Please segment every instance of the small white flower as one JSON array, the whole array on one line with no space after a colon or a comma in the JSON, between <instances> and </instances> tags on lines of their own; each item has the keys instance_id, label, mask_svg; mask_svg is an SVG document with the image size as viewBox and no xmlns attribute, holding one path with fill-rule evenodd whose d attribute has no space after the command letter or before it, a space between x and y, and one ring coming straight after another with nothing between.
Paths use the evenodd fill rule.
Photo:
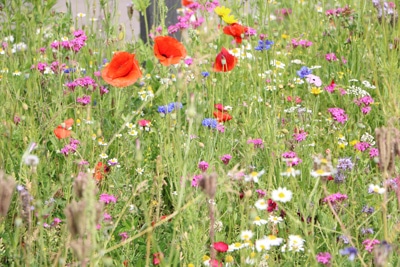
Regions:
<instances>
[{"instance_id":1,"label":"small white flower","mask_svg":"<svg viewBox=\"0 0 400 267\"><path fill-rule=\"evenodd\" d=\"M253 236L253 232L250 230L245 230L241 232L240 238L243 240L250 240Z\"/></svg>"},{"instance_id":2,"label":"small white flower","mask_svg":"<svg viewBox=\"0 0 400 267\"><path fill-rule=\"evenodd\" d=\"M325 171L321 169L317 169L319 170L314 170L310 173L312 177L316 177L314 178L320 177L324 177L332 175L332 173L330 172Z\"/></svg>"},{"instance_id":3,"label":"small white flower","mask_svg":"<svg viewBox=\"0 0 400 267\"><path fill-rule=\"evenodd\" d=\"M103 152L103 154L102 152L99 156L101 157L99 158L106 159L108 158L108 155Z\"/></svg>"},{"instance_id":4,"label":"small white flower","mask_svg":"<svg viewBox=\"0 0 400 267\"><path fill-rule=\"evenodd\" d=\"M278 246L282 244L283 240L283 238L280 238L274 235L268 235L266 238L270 246Z\"/></svg>"},{"instance_id":5,"label":"small white flower","mask_svg":"<svg viewBox=\"0 0 400 267\"><path fill-rule=\"evenodd\" d=\"M263 239L256 240L255 245L257 251L260 252L264 250L270 250L271 246L271 245L268 239L267 238L263 238Z\"/></svg>"},{"instance_id":6,"label":"small white flower","mask_svg":"<svg viewBox=\"0 0 400 267\"><path fill-rule=\"evenodd\" d=\"M285 68L285 64L280 61L276 60L271 60L270 62L270 66L271 65L277 68L283 69Z\"/></svg>"},{"instance_id":7,"label":"small white flower","mask_svg":"<svg viewBox=\"0 0 400 267\"><path fill-rule=\"evenodd\" d=\"M86 17L86 14L84 13L77 13L77 17L82 18Z\"/></svg>"},{"instance_id":8,"label":"small white flower","mask_svg":"<svg viewBox=\"0 0 400 267\"><path fill-rule=\"evenodd\" d=\"M140 175L142 175L144 173L144 169L142 168L136 168L136 172Z\"/></svg>"},{"instance_id":9,"label":"small white flower","mask_svg":"<svg viewBox=\"0 0 400 267\"><path fill-rule=\"evenodd\" d=\"M268 219L268 221L274 224L278 224L283 221L283 218L279 216L270 215Z\"/></svg>"},{"instance_id":10,"label":"small white flower","mask_svg":"<svg viewBox=\"0 0 400 267\"><path fill-rule=\"evenodd\" d=\"M368 191L370 193L374 193L383 194L385 192L385 188L379 187L379 185L369 184Z\"/></svg>"},{"instance_id":11,"label":"small white flower","mask_svg":"<svg viewBox=\"0 0 400 267\"><path fill-rule=\"evenodd\" d=\"M293 80L294 83L298 85L305 83L303 82L305 81L298 77L295 77Z\"/></svg>"},{"instance_id":12,"label":"small white flower","mask_svg":"<svg viewBox=\"0 0 400 267\"><path fill-rule=\"evenodd\" d=\"M260 210L266 210L268 206L267 202L263 199L258 199L255 204L255 207Z\"/></svg>"},{"instance_id":13,"label":"small white flower","mask_svg":"<svg viewBox=\"0 0 400 267\"><path fill-rule=\"evenodd\" d=\"M244 180L247 182L254 181L256 183L258 183L259 179L259 177L265 173L265 171L263 170L259 172L255 172L255 171L249 174L244 176Z\"/></svg>"},{"instance_id":14,"label":"small white flower","mask_svg":"<svg viewBox=\"0 0 400 267\"><path fill-rule=\"evenodd\" d=\"M272 200L276 201L277 202L282 202L284 203L290 201L292 197L292 193L291 191L284 188L279 187L278 189L272 191L272 195L271 196Z\"/></svg>"},{"instance_id":15,"label":"small white flower","mask_svg":"<svg viewBox=\"0 0 400 267\"><path fill-rule=\"evenodd\" d=\"M256 216L253 222L253 224L257 225L258 226L264 225L268 223L268 221L264 219L262 219L258 216Z\"/></svg>"},{"instance_id":16,"label":"small white flower","mask_svg":"<svg viewBox=\"0 0 400 267\"><path fill-rule=\"evenodd\" d=\"M300 170L296 170L292 167L289 167L286 171L281 173L282 176L294 177L298 175L300 175L301 171Z\"/></svg>"}]
</instances>

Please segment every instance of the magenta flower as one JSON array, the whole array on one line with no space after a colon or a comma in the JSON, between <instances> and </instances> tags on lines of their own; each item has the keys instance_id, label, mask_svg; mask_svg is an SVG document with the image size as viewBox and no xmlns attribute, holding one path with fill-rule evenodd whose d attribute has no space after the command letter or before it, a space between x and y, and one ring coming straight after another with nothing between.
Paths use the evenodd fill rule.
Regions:
<instances>
[{"instance_id":1,"label":"magenta flower","mask_svg":"<svg viewBox=\"0 0 400 267\"><path fill-rule=\"evenodd\" d=\"M379 150L376 148L371 148L369 151L370 158L377 157L379 156Z\"/></svg>"},{"instance_id":2,"label":"magenta flower","mask_svg":"<svg viewBox=\"0 0 400 267\"><path fill-rule=\"evenodd\" d=\"M129 236L127 232L121 232L123 233L119 233L120 238L121 236L121 241L126 241L124 240L128 239Z\"/></svg>"},{"instance_id":3,"label":"magenta flower","mask_svg":"<svg viewBox=\"0 0 400 267\"><path fill-rule=\"evenodd\" d=\"M191 186L193 187L197 187L199 182L203 177L202 174L198 174L200 175L195 175L192 179Z\"/></svg>"},{"instance_id":4,"label":"magenta flower","mask_svg":"<svg viewBox=\"0 0 400 267\"><path fill-rule=\"evenodd\" d=\"M226 154L224 155L220 158L222 162L226 165L229 164L230 161L232 157L230 154Z\"/></svg>"},{"instance_id":5,"label":"magenta flower","mask_svg":"<svg viewBox=\"0 0 400 267\"><path fill-rule=\"evenodd\" d=\"M374 247L374 245L379 244L380 244L380 241L376 239L371 239L373 240L367 239L362 242L362 243L365 247L366 250L370 253L371 253Z\"/></svg>"},{"instance_id":6,"label":"magenta flower","mask_svg":"<svg viewBox=\"0 0 400 267\"><path fill-rule=\"evenodd\" d=\"M329 202L333 204L337 204L335 203L340 202L347 199L348 197L347 195L339 193L335 193L335 194L330 195L326 197L325 197L323 201L325 202Z\"/></svg>"},{"instance_id":7,"label":"magenta flower","mask_svg":"<svg viewBox=\"0 0 400 267\"><path fill-rule=\"evenodd\" d=\"M325 59L330 62L333 61L337 61L338 59L335 54L336 53L329 53L325 55Z\"/></svg>"},{"instance_id":8,"label":"magenta flower","mask_svg":"<svg viewBox=\"0 0 400 267\"><path fill-rule=\"evenodd\" d=\"M295 141L300 142L305 140L308 134L308 133L304 131L300 131L300 133L294 133L293 136L295 140Z\"/></svg>"},{"instance_id":9,"label":"magenta flower","mask_svg":"<svg viewBox=\"0 0 400 267\"><path fill-rule=\"evenodd\" d=\"M117 202L117 198L115 196L107 194L101 194L100 197L100 201L106 203L104 204L108 204L112 202L115 203Z\"/></svg>"},{"instance_id":10,"label":"magenta flower","mask_svg":"<svg viewBox=\"0 0 400 267\"><path fill-rule=\"evenodd\" d=\"M358 143L354 145L354 148L358 150L359 151L363 152L368 149L371 145L369 143L365 142L358 142Z\"/></svg>"},{"instance_id":11,"label":"magenta flower","mask_svg":"<svg viewBox=\"0 0 400 267\"><path fill-rule=\"evenodd\" d=\"M256 192L257 194L258 192L258 197L261 198L263 198L266 194L266 192L265 191L261 189L257 189Z\"/></svg>"},{"instance_id":12,"label":"magenta flower","mask_svg":"<svg viewBox=\"0 0 400 267\"><path fill-rule=\"evenodd\" d=\"M85 95L81 97L78 97L76 101L78 103L80 103L84 106L90 103L91 99L91 97L89 95Z\"/></svg>"},{"instance_id":13,"label":"magenta flower","mask_svg":"<svg viewBox=\"0 0 400 267\"><path fill-rule=\"evenodd\" d=\"M263 141L262 139L251 139L247 141L247 144L253 144L254 146L254 148L264 148Z\"/></svg>"},{"instance_id":14,"label":"magenta flower","mask_svg":"<svg viewBox=\"0 0 400 267\"><path fill-rule=\"evenodd\" d=\"M203 172L204 172L208 169L209 165L208 162L204 161L202 161L198 164L198 168Z\"/></svg>"},{"instance_id":15,"label":"magenta flower","mask_svg":"<svg viewBox=\"0 0 400 267\"><path fill-rule=\"evenodd\" d=\"M339 108L328 108L328 112L330 112L334 120L342 124L343 124L348 120L348 116L343 109Z\"/></svg>"},{"instance_id":16,"label":"magenta flower","mask_svg":"<svg viewBox=\"0 0 400 267\"><path fill-rule=\"evenodd\" d=\"M321 263L325 265L328 265L330 262L331 258L331 254L328 252L321 252L317 254L316 258L317 262Z\"/></svg>"}]
</instances>

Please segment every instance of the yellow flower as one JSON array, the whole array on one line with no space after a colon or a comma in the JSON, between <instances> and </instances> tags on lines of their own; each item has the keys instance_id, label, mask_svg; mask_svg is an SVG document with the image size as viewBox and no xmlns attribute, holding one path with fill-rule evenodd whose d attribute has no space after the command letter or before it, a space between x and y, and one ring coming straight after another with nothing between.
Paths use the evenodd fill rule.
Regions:
<instances>
[{"instance_id":1,"label":"yellow flower","mask_svg":"<svg viewBox=\"0 0 400 267\"><path fill-rule=\"evenodd\" d=\"M281 37L284 39L288 39L289 37L289 35L288 35L284 33L283 35L282 33Z\"/></svg>"},{"instance_id":2,"label":"yellow flower","mask_svg":"<svg viewBox=\"0 0 400 267\"><path fill-rule=\"evenodd\" d=\"M357 144L358 143L360 142L357 140L352 140L351 142L350 140L350 145L353 146Z\"/></svg>"},{"instance_id":3,"label":"yellow flower","mask_svg":"<svg viewBox=\"0 0 400 267\"><path fill-rule=\"evenodd\" d=\"M234 260L234 258L230 255L226 255L225 260L226 263L232 263Z\"/></svg>"},{"instance_id":4,"label":"yellow flower","mask_svg":"<svg viewBox=\"0 0 400 267\"><path fill-rule=\"evenodd\" d=\"M229 15L231 11L230 9L225 7L226 6L217 6L214 10L216 14L220 17L228 16Z\"/></svg>"},{"instance_id":5,"label":"yellow flower","mask_svg":"<svg viewBox=\"0 0 400 267\"><path fill-rule=\"evenodd\" d=\"M237 18L236 20L235 17L232 15L226 15L222 17L222 20L228 24L233 24L238 22Z\"/></svg>"},{"instance_id":6,"label":"yellow flower","mask_svg":"<svg viewBox=\"0 0 400 267\"><path fill-rule=\"evenodd\" d=\"M322 90L318 87L312 87L310 93L311 91L311 94L315 95L315 96L320 94L321 92L322 94Z\"/></svg>"}]
</instances>

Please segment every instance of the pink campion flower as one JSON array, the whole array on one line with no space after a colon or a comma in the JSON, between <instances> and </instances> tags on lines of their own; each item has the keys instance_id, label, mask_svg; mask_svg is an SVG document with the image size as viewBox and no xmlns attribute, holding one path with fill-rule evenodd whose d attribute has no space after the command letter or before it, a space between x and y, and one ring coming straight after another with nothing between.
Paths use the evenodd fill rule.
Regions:
<instances>
[{"instance_id":1,"label":"pink campion flower","mask_svg":"<svg viewBox=\"0 0 400 267\"><path fill-rule=\"evenodd\" d=\"M112 220L112 216L106 212L103 214L103 220L106 221L111 221Z\"/></svg>"},{"instance_id":2,"label":"pink campion flower","mask_svg":"<svg viewBox=\"0 0 400 267\"><path fill-rule=\"evenodd\" d=\"M334 120L342 124L343 124L348 120L348 116L343 109L339 108L328 108L328 112L330 112Z\"/></svg>"},{"instance_id":3,"label":"pink campion flower","mask_svg":"<svg viewBox=\"0 0 400 267\"><path fill-rule=\"evenodd\" d=\"M56 217L55 219L54 217L52 224L50 225L55 226L62 222L62 220L60 218Z\"/></svg>"},{"instance_id":4,"label":"pink campion flower","mask_svg":"<svg viewBox=\"0 0 400 267\"><path fill-rule=\"evenodd\" d=\"M251 139L247 141L247 144L253 144L254 146L254 148L264 148L263 141L262 139Z\"/></svg>"},{"instance_id":5,"label":"pink campion flower","mask_svg":"<svg viewBox=\"0 0 400 267\"><path fill-rule=\"evenodd\" d=\"M308 134L307 132L301 130L299 133L294 133L293 136L295 140L295 141L300 142L305 140Z\"/></svg>"},{"instance_id":6,"label":"pink campion flower","mask_svg":"<svg viewBox=\"0 0 400 267\"><path fill-rule=\"evenodd\" d=\"M129 236L127 232L123 232L119 233L120 238L121 236L121 241L126 241L124 240L128 239Z\"/></svg>"},{"instance_id":7,"label":"pink campion flower","mask_svg":"<svg viewBox=\"0 0 400 267\"><path fill-rule=\"evenodd\" d=\"M321 252L317 254L316 258L317 262L321 263L325 265L326 265L330 264L331 256L332 255L328 252Z\"/></svg>"},{"instance_id":8,"label":"pink campion flower","mask_svg":"<svg viewBox=\"0 0 400 267\"><path fill-rule=\"evenodd\" d=\"M358 150L359 151L363 152L368 149L371 145L367 142L358 142L358 143L354 145L354 148Z\"/></svg>"},{"instance_id":9,"label":"pink campion flower","mask_svg":"<svg viewBox=\"0 0 400 267\"><path fill-rule=\"evenodd\" d=\"M142 127L149 127L151 125L151 121L147 120L146 120L142 119L144 120L139 120L138 123L139 126Z\"/></svg>"},{"instance_id":10,"label":"pink campion flower","mask_svg":"<svg viewBox=\"0 0 400 267\"><path fill-rule=\"evenodd\" d=\"M257 189L256 192L257 194L258 192L258 197L261 198L263 198L266 194L266 192L265 191L261 189Z\"/></svg>"},{"instance_id":11,"label":"pink campion flower","mask_svg":"<svg viewBox=\"0 0 400 267\"><path fill-rule=\"evenodd\" d=\"M370 158L377 157L379 156L379 150L376 148L372 148L369 150L369 154Z\"/></svg>"},{"instance_id":12,"label":"pink campion flower","mask_svg":"<svg viewBox=\"0 0 400 267\"><path fill-rule=\"evenodd\" d=\"M218 131L222 133L226 132L225 131L225 126L223 124L219 123L218 123L216 128L217 130Z\"/></svg>"},{"instance_id":13,"label":"pink campion flower","mask_svg":"<svg viewBox=\"0 0 400 267\"><path fill-rule=\"evenodd\" d=\"M89 95L85 95L81 97L78 97L76 100L76 102L82 104L84 106L90 103L91 101L91 97Z\"/></svg>"},{"instance_id":14,"label":"pink campion flower","mask_svg":"<svg viewBox=\"0 0 400 267\"><path fill-rule=\"evenodd\" d=\"M296 39L292 39L291 42L291 43L293 47L294 48L298 47L300 44Z\"/></svg>"},{"instance_id":15,"label":"pink campion flower","mask_svg":"<svg viewBox=\"0 0 400 267\"><path fill-rule=\"evenodd\" d=\"M342 95L346 95L347 93L348 92L344 89L342 88L337 89L339 90L341 96Z\"/></svg>"},{"instance_id":16,"label":"pink campion flower","mask_svg":"<svg viewBox=\"0 0 400 267\"><path fill-rule=\"evenodd\" d=\"M306 48L310 47L313 43L311 41L300 39L302 40L299 40L298 44L303 47Z\"/></svg>"},{"instance_id":17,"label":"pink campion flower","mask_svg":"<svg viewBox=\"0 0 400 267\"><path fill-rule=\"evenodd\" d=\"M106 204L108 204L112 202L115 203L117 202L117 198L115 196L107 194L101 194L100 197L100 201Z\"/></svg>"},{"instance_id":18,"label":"pink campion flower","mask_svg":"<svg viewBox=\"0 0 400 267\"><path fill-rule=\"evenodd\" d=\"M220 158L222 162L226 165L229 164L230 161L232 157L230 154L226 154L224 155Z\"/></svg>"},{"instance_id":19,"label":"pink campion flower","mask_svg":"<svg viewBox=\"0 0 400 267\"><path fill-rule=\"evenodd\" d=\"M362 97L358 99L354 100L354 103L356 103L356 105L360 106L365 105L363 106L368 106L374 103L374 99L370 96L369 95Z\"/></svg>"},{"instance_id":20,"label":"pink campion flower","mask_svg":"<svg viewBox=\"0 0 400 267\"><path fill-rule=\"evenodd\" d=\"M325 55L325 59L330 62L335 61L339 60L338 59L335 54L336 53L328 53Z\"/></svg>"},{"instance_id":21,"label":"pink campion flower","mask_svg":"<svg viewBox=\"0 0 400 267\"><path fill-rule=\"evenodd\" d=\"M370 113L371 109L371 107L369 106L365 106L367 107L362 107L361 110L364 115L366 115Z\"/></svg>"},{"instance_id":22,"label":"pink campion flower","mask_svg":"<svg viewBox=\"0 0 400 267\"><path fill-rule=\"evenodd\" d=\"M184 60L184 63L189 66L193 63L193 58L188 58Z\"/></svg>"},{"instance_id":23,"label":"pink campion flower","mask_svg":"<svg viewBox=\"0 0 400 267\"><path fill-rule=\"evenodd\" d=\"M204 172L208 169L209 165L208 162L204 161L200 161L202 162L199 162L198 167L202 172Z\"/></svg>"},{"instance_id":24,"label":"pink campion flower","mask_svg":"<svg viewBox=\"0 0 400 267\"><path fill-rule=\"evenodd\" d=\"M324 87L325 90L330 93L333 93L335 89L336 85L334 81L333 79L329 85Z\"/></svg>"},{"instance_id":25,"label":"pink campion flower","mask_svg":"<svg viewBox=\"0 0 400 267\"><path fill-rule=\"evenodd\" d=\"M380 241L376 239L371 239L373 240L367 239L362 242L362 243L365 247L365 251L366 249L370 254L374 248L374 247L376 244L380 244Z\"/></svg>"},{"instance_id":26,"label":"pink campion flower","mask_svg":"<svg viewBox=\"0 0 400 267\"><path fill-rule=\"evenodd\" d=\"M341 59L343 64L347 64L347 59L346 58L342 56Z\"/></svg>"},{"instance_id":27,"label":"pink campion flower","mask_svg":"<svg viewBox=\"0 0 400 267\"><path fill-rule=\"evenodd\" d=\"M201 174L197 175L196 175L192 178L191 185L192 187L196 187L198 186L199 182L203 177L203 175Z\"/></svg>"},{"instance_id":28,"label":"pink campion flower","mask_svg":"<svg viewBox=\"0 0 400 267\"><path fill-rule=\"evenodd\" d=\"M325 197L323 201L326 202L330 202L331 204L335 204L344 200L348 199L348 196L344 194L339 193L335 193L335 194L330 195L326 197Z\"/></svg>"},{"instance_id":29,"label":"pink campion flower","mask_svg":"<svg viewBox=\"0 0 400 267\"><path fill-rule=\"evenodd\" d=\"M308 83L316 86L319 87L322 85L322 81L321 81L320 77L317 76L312 74L310 74L305 76Z\"/></svg>"}]
</instances>

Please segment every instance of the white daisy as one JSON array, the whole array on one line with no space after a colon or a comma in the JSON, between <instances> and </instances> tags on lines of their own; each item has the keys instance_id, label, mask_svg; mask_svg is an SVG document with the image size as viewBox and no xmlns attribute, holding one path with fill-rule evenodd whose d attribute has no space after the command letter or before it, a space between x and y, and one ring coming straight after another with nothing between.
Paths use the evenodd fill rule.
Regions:
<instances>
[{"instance_id":1,"label":"white daisy","mask_svg":"<svg viewBox=\"0 0 400 267\"><path fill-rule=\"evenodd\" d=\"M300 170L296 170L292 167L289 167L286 171L281 173L282 176L286 176L290 177L290 176L294 177L300 174L301 173Z\"/></svg>"},{"instance_id":2,"label":"white daisy","mask_svg":"<svg viewBox=\"0 0 400 267\"><path fill-rule=\"evenodd\" d=\"M268 221L274 224L278 224L283 221L283 218L279 216L276 216L270 215L268 219Z\"/></svg>"},{"instance_id":3,"label":"white daisy","mask_svg":"<svg viewBox=\"0 0 400 267\"><path fill-rule=\"evenodd\" d=\"M263 239L256 240L255 245L257 251L260 252L264 250L269 250L271 247L271 245L268 239L267 238L263 238Z\"/></svg>"},{"instance_id":4,"label":"white daisy","mask_svg":"<svg viewBox=\"0 0 400 267\"><path fill-rule=\"evenodd\" d=\"M268 242L270 246L278 246L282 244L283 242L283 238L280 238L274 235L269 235L266 237L265 238Z\"/></svg>"},{"instance_id":5,"label":"white daisy","mask_svg":"<svg viewBox=\"0 0 400 267\"><path fill-rule=\"evenodd\" d=\"M268 223L268 221L260 218L259 216L256 216L253 222L253 224L257 225L258 226L264 225Z\"/></svg>"},{"instance_id":6,"label":"white daisy","mask_svg":"<svg viewBox=\"0 0 400 267\"><path fill-rule=\"evenodd\" d=\"M268 206L267 202L263 199L258 199L255 204L255 207L260 210L266 210Z\"/></svg>"},{"instance_id":7,"label":"white daisy","mask_svg":"<svg viewBox=\"0 0 400 267\"><path fill-rule=\"evenodd\" d=\"M271 196L272 200L276 201L277 202L282 202L284 203L290 201L292 197L292 193L291 191L284 188L279 187L278 189L272 191L272 195Z\"/></svg>"},{"instance_id":8,"label":"white daisy","mask_svg":"<svg viewBox=\"0 0 400 267\"><path fill-rule=\"evenodd\" d=\"M253 232L250 230L245 230L241 232L240 238L243 240L250 240L253 236Z\"/></svg>"},{"instance_id":9,"label":"white daisy","mask_svg":"<svg viewBox=\"0 0 400 267\"><path fill-rule=\"evenodd\" d=\"M370 193L374 193L383 194L385 192L385 188L379 187L379 185L369 184L368 191Z\"/></svg>"},{"instance_id":10,"label":"white daisy","mask_svg":"<svg viewBox=\"0 0 400 267\"><path fill-rule=\"evenodd\" d=\"M244 180L247 182L254 181L256 183L258 183L259 179L259 177L265 173L265 171L263 170L259 171L261 172L257 172L253 171L253 172L249 174L244 176Z\"/></svg>"}]
</instances>

